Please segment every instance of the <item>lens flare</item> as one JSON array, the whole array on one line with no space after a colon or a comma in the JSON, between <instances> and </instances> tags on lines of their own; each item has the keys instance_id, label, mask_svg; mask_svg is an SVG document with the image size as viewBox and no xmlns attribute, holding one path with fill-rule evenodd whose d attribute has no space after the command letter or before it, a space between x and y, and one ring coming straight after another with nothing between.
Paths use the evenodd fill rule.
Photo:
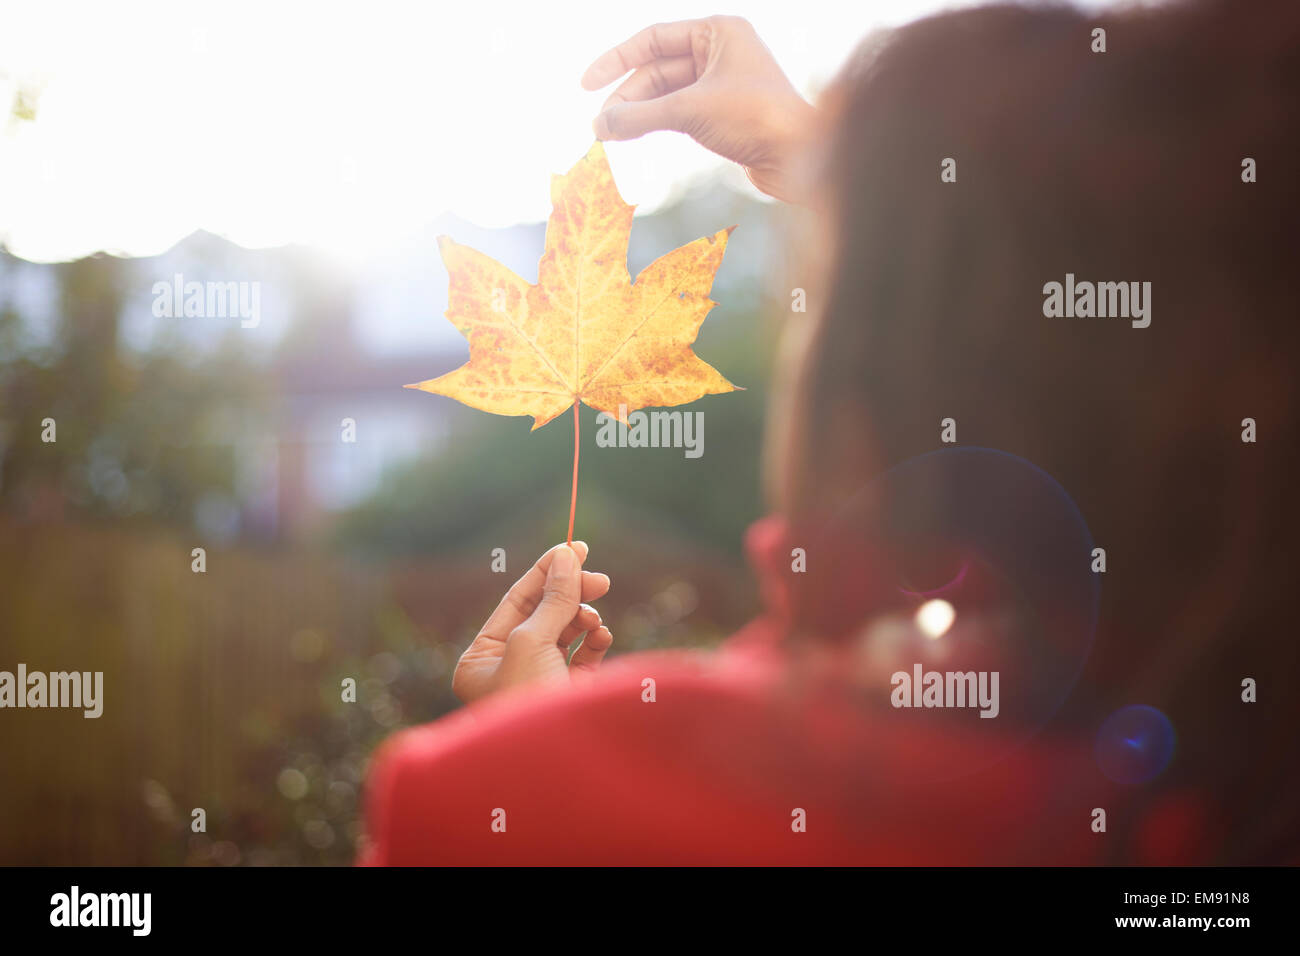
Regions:
<instances>
[{"instance_id":1,"label":"lens flare","mask_svg":"<svg viewBox=\"0 0 1300 956\"><path fill-rule=\"evenodd\" d=\"M870 713L884 739L915 740L929 734L924 758L910 759L906 770L912 780L951 781L990 767L1030 741L1058 711L1075 686L1095 639L1101 576L1091 572L1092 534L1071 495L1047 472L1025 459L995 449L965 447L937 450L900 463L827 509L828 515L809 539L809 552L831 556L848 581L839 587L832 578L815 595L830 627L855 627L870 638L860 661L864 691L883 704ZM997 719L973 719L969 708L944 706L899 707L887 696L894 672L912 673L918 663L926 670L996 679L1000 697ZM896 605L864 584L855 590L857 578L897 593ZM898 772L884 753L876 772ZM840 620L861 613L859 621Z\"/></svg>"},{"instance_id":2,"label":"lens flare","mask_svg":"<svg viewBox=\"0 0 1300 956\"><path fill-rule=\"evenodd\" d=\"M1098 732L1095 747L1095 755L1099 768L1109 778L1117 783L1133 784L1147 782L1161 773L1171 761L1175 746L1176 736L1171 722L1161 711L1147 705L1131 705L1118 710L1103 723Z\"/></svg>"},{"instance_id":3,"label":"lens flare","mask_svg":"<svg viewBox=\"0 0 1300 956\"><path fill-rule=\"evenodd\" d=\"M955 619L955 610L952 604L942 599L934 599L924 603L918 608L915 618L917 627L928 637L932 639L937 639L943 636L951 627Z\"/></svg>"}]
</instances>

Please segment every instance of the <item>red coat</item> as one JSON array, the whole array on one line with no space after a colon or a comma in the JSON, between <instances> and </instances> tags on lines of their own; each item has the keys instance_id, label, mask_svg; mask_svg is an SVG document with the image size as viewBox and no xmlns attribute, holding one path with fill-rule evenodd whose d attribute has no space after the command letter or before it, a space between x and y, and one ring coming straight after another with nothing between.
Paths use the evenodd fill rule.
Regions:
<instances>
[{"instance_id":1,"label":"red coat","mask_svg":"<svg viewBox=\"0 0 1300 956\"><path fill-rule=\"evenodd\" d=\"M977 742L963 730L902 722L832 684L802 682L779 643L784 629L779 609L754 621L716 653L664 652L629 654L606 663L597 681L568 690L510 694L465 708L432 723L400 732L382 746L372 765L368 788L367 843L359 862L375 865L450 864L1050 864L1190 862L1192 836L1199 828L1195 809L1178 800L1131 827L1122 810L1125 793L1097 771L1088 742L1053 739L1046 730L983 769L942 780L941 768L961 765ZM770 561L771 527L760 524L750 538L761 563ZM1093 809L1108 812L1108 834L1092 832Z\"/></svg>"}]
</instances>

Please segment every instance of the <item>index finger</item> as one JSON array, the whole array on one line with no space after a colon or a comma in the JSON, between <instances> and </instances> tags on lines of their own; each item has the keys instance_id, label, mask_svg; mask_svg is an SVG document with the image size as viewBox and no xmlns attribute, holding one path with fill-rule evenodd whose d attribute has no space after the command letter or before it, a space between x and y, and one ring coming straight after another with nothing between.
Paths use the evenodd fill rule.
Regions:
<instances>
[{"instance_id":1,"label":"index finger","mask_svg":"<svg viewBox=\"0 0 1300 956\"><path fill-rule=\"evenodd\" d=\"M582 77L581 84L587 90L599 89L630 71L661 58L691 54L691 33L700 20L687 20L653 25L642 30L627 40L598 57L588 68Z\"/></svg>"}]
</instances>

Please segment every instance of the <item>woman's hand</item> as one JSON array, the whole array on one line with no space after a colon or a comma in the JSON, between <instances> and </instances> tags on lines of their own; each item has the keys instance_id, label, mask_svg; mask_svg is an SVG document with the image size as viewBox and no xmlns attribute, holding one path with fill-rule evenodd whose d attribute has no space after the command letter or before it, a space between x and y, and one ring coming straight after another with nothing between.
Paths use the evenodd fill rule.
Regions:
<instances>
[{"instance_id":1,"label":"woman's hand","mask_svg":"<svg viewBox=\"0 0 1300 956\"><path fill-rule=\"evenodd\" d=\"M502 689L532 683L567 683L595 672L614 639L594 608L581 602L596 600L609 590L610 580L607 575L581 570L588 550L584 542L573 542L572 547L561 543L548 551L512 586L457 664L452 680L453 692L467 704ZM587 636L569 661L568 653L573 642L586 631Z\"/></svg>"},{"instance_id":2,"label":"woman's hand","mask_svg":"<svg viewBox=\"0 0 1300 956\"><path fill-rule=\"evenodd\" d=\"M756 188L779 199L798 202L805 198L798 167L806 153L816 112L793 87L751 25L741 17L719 16L651 26L596 59L582 77L582 87L594 91L632 70L636 71L607 98L593 124L598 140L628 140L654 130L670 129L686 133L710 150L742 165Z\"/></svg>"}]
</instances>

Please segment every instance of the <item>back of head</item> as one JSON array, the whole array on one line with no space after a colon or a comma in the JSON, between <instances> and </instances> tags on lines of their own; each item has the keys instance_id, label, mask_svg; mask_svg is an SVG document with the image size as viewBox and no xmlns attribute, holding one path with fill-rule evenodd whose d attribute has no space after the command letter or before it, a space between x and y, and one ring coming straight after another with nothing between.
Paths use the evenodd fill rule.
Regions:
<instances>
[{"instance_id":1,"label":"back of head","mask_svg":"<svg viewBox=\"0 0 1300 956\"><path fill-rule=\"evenodd\" d=\"M830 97L836 125L823 174L831 250L808 294L814 313L804 329L778 434L785 475L775 489L778 507L793 516L815 513L888 467L940 446L940 422L953 418L959 443L1009 451L1051 474L1073 498L1107 559L1093 656L1062 717L1086 732L1115 707L1144 702L1167 712L1180 738L1178 758L1154 789L1191 786L1219 808L1224 839L1217 858L1235 863L1274 859L1297 835L1284 802L1300 783L1289 739L1297 723L1292 549L1300 531L1293 491L1300 405L1294 370L1300 348L1293 275L1300 215L1295 108L1300 99L1300 4L1195 3L1088 17L1066 8L993 7L934 17L868 43L844 71ZM1244 678L1259 681L1259 703L1241 702Z\"/></svg>"}]
</instances>

